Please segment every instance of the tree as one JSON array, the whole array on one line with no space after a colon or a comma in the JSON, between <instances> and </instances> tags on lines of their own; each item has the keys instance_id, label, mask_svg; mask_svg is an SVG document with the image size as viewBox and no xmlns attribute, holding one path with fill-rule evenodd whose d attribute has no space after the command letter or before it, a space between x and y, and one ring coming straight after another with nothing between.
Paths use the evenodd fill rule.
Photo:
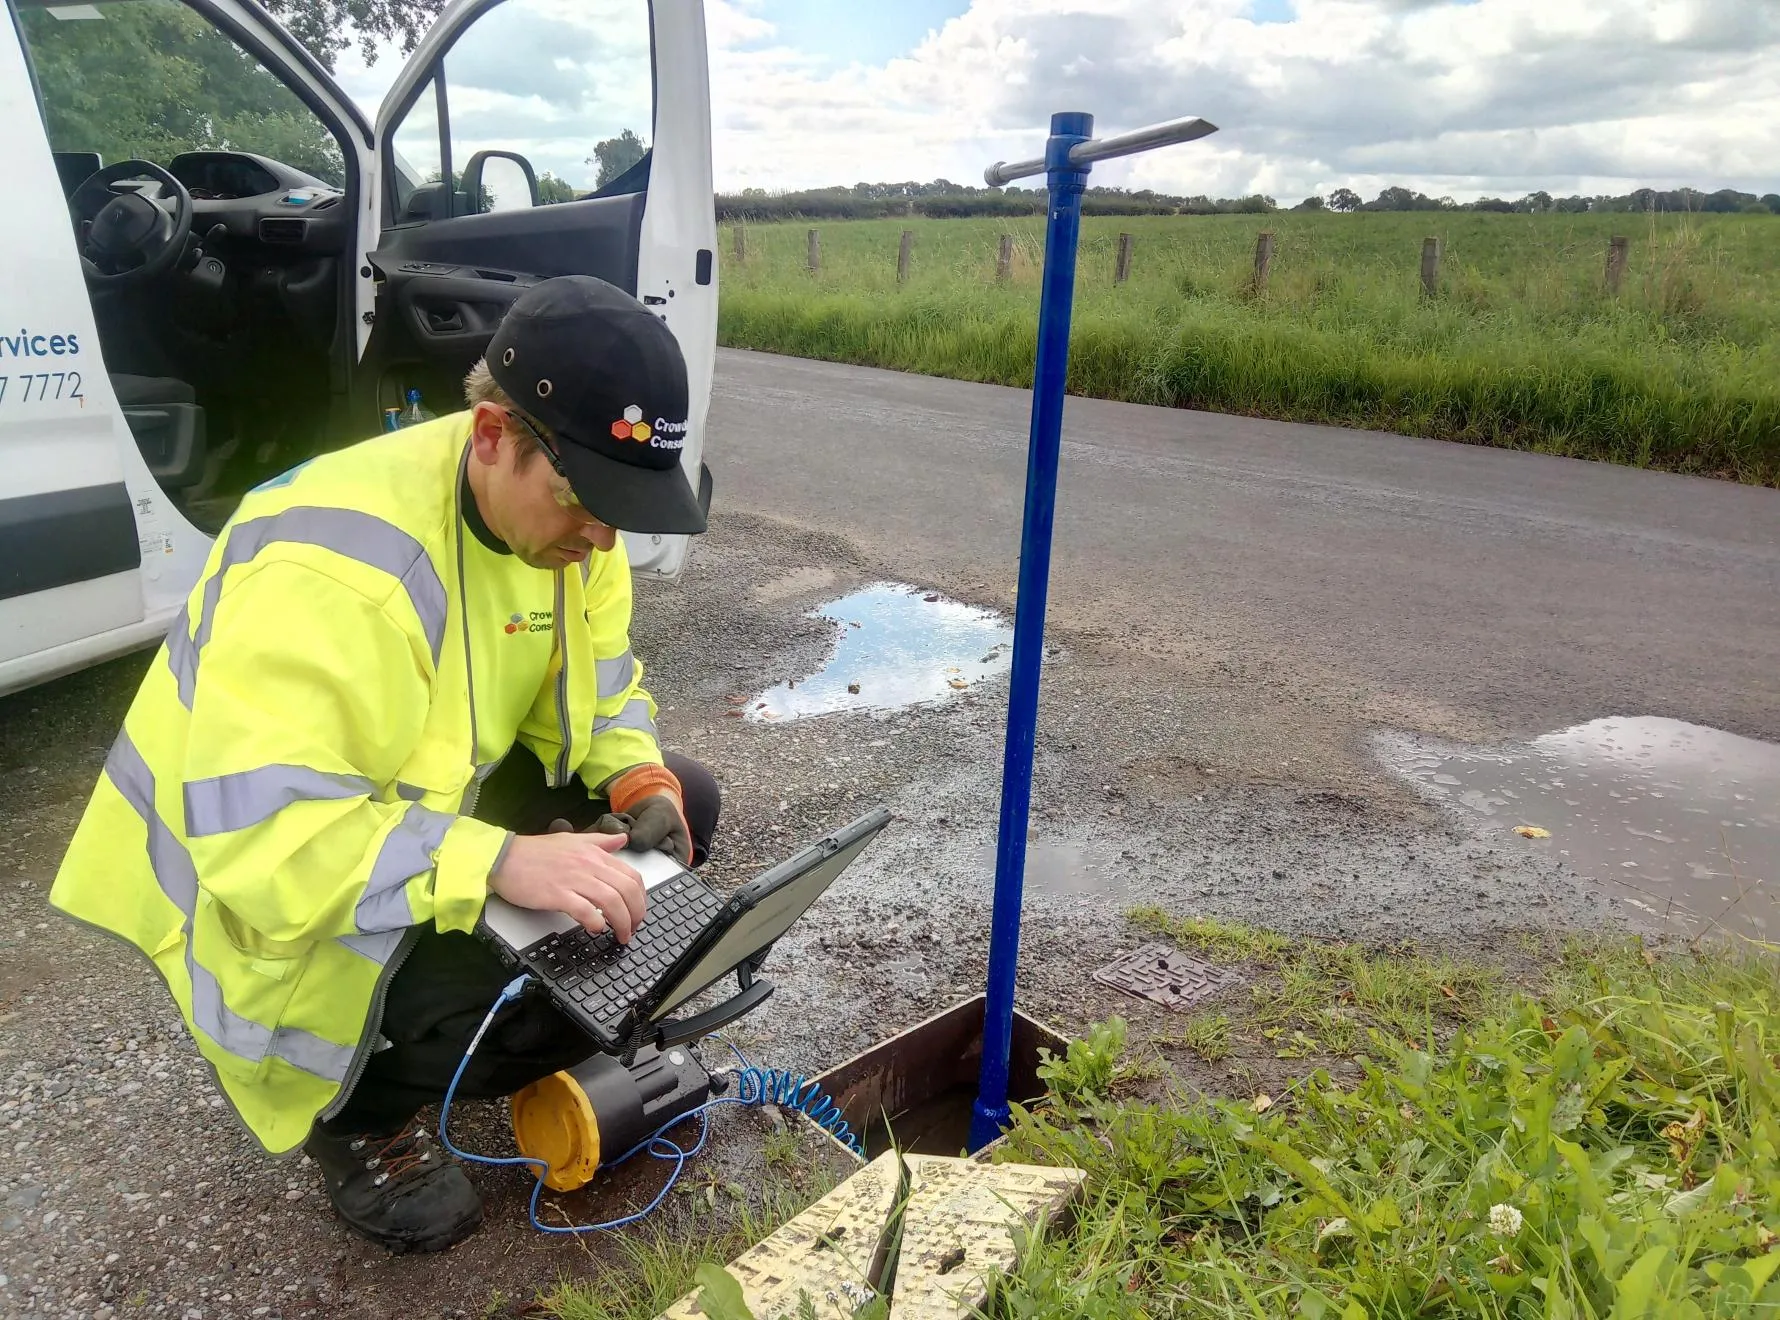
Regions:
<instances>
[{"instance_id":1,"label":"tree","mask_svg":"<svg viewBox=\"0 0 1780 1320\"><path fill-rule=\"evenodd\" d=\"M556 204L576 200L577 194L572 185L546 170L538 179L538 197L540 205Z\"/></svg>"},{"instance_id":2,"label":"tree","mask_svg":"<svg viewBox=\"0 0 1780 1320\"><path fill-rule=\"evenodd\" d=\"M928 182L862 183L789 192L751 188L715 197L719 220L868 219L922 215L934 218L973 216L1021 216L1045 213L1047 193L1042 187L977 188L941 179ZM1780 193L1761 197L1724 190L1711 194L1685 189L1661 193L1646 188L1624 197L1577 195L1554 200L1539 192L1514 203L1494 196L1461 205L1449 196L1430 197L1401 185L1386 188L1375 202L1363 203L1352 189L1336 189L1326 196L1306 197L1292 209L1298 212L1376 210L1437 213L1464 210L1501 213L1532 210L1536 205L1560 212L1623 212L1648 209L1662 211L1714 209L1734 200L1736 210L1750 212L1761 207L1780 213ZM1089 215L1219 215L1265 213L1279 209L1271 197L1215 198L1204 195L1181 196L1095 185L1084 190L1083 213Z\"/></svg>"},{"instance_id":3,"label":"tree","mask_svg":"<svg viewBox=\"0 0 1780 1320\"><path fill-rule=\"evenodd\" d=\"M1391 186L1384 189L1374 201L1365 204L1365 209L1373 211L1408 211L1419 209L1416 202L1423 196L1403 186Z\"/></svg>"},{"instance_id":4,"label":"tree","mask_svg":"<svg viewBox=\"0 0 1780 1320\"><path fill-rule=\"evenodd\" d=\"M596 190L604 187L640 161L646 153L645 145L635 132L627 128L617 137L598 142L594 149L594 155L588 158L586 163L597 164Z\"/></svg>"},{"instance_id":5,"label":"tree","mask_svg":"<svg viewBox=\"0 0 1780 1320\"><path fill-rule=\"evenodd\" d=\"M53 149L98 152L107 163L134 158L161 161L192 150L243 150L264 154L337 186L344 181L340 148L315 115L271 73L193 11L177 4L117 4L104 6L102 21L62 21L34 5L20 14L43 96Z\"/></svg>"},{"instance_id":6,"label":"tree","mask_svg":"<svg viewBox=\"0 0 1780 1320\"><path fill-rule=\"evenodd\" d=\"M346 49L352 32L358 35L361 52L367 64L375 63L379 41L398 41L403 55L409 54L439 14L445 0L264 0L265 7L331 72L340 53Z\"/></svg>"},{"instance_id":7,"label":"tree","mask_svg":"<svg viewBox=\"0 0 1780 1320\"><path fill-rule=\"evenodd\" d=\"M1744 211L1749 204L1758 201L1753 195L1739 192L1731 189L1720 189L1703 200L1700 209L1710 213L1738 213Z\"/></svg>"}]
</instances>

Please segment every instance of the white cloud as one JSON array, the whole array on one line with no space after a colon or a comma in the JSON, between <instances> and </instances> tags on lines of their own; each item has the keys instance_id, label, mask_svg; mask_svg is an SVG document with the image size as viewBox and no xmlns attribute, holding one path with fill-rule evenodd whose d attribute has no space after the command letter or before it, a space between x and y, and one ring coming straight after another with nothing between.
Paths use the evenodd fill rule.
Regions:
<instances>
[{"instance_id":1,"label":"white cloud","mask_svg":"<svg viewBox=\"0 0 1780 1320\"><path fill-rule=\"evenodd\" d=\"M719 189L782 188L943 177L975 184L988 163L1038 155L1050 111L1088 109L1104 134L1190 113L1221 125L1211 139L1096 168L1095 182L1227 196L1264 192L1286 201L1348 184L1369 196L1392 182L1463 199L1489 193L1623 191L1638 185L1780 189L1780 0L1296 0L1293 22L1254 23L1249 0L979 0L900 59L836 69L764 18L761 0L707 0L714 122L714 168ZM613 104L584 124L597 100L595 66L564 59L552 24L477 51L475 118L465 117L482 138L509 132L539 166L580 177L590 137L609 136L621 111ZM393 52L367 70L353 47L342 57L341 81L371 114L401 63ZM579 0L525 0L528 6L580 18ZM606 10L641 0L586 0Z\"/></svg>"},{"instance_id":2,"label":"white cloud","mask_svg":"<svg viewBox=\"0 0 1780 1320\"><path fill-rule=\"evenodd\" d=\"M1368 0L1299 0L1292 22L1256 24L1246 0L979 0L905 58L830 73L797 55L794 33L772 33L738 0L711 0L716 170L720 187L786 187L941 176L972 183L993 159L1035 156L1050 110L1076 108L1093 111L1103 132L1185 114L1201 114L1222 126L1214 139L1096 170L1097 181L1228 196L1261 190L1287 199L1349 183L1401 182L1435 194L1622 188L1647 183L1780 189L1780 20L1768 0L1482 0L1469 4Z\"/></svg>"}]
</instances>

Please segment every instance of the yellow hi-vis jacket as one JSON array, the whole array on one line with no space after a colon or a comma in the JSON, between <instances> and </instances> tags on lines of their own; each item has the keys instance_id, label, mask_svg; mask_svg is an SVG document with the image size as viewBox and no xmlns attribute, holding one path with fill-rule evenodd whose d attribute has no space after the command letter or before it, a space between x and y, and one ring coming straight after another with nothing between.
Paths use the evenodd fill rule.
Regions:
<instances>
[{"instance_id":1,"label":"yellow hi-vis jacket","mask_svg":"<svg viewBox=\"0 0 1780 1320\"><path fill-rule=\"evenodd\" d=\"M516 740L535 752L555 785L575 774L594 788L628 767L661 761L650 699L628 645L633 590L624 545L555 574L479 544L458 510L470 419L459 413L318 458L249 494L224 532L135 698L50 893L56 908L123 938L151 958L236 1112L268 1151L285 1154L305 1141L314 1121L340 1109L377 1042L383 991L423 927L464 932L474 927L509 833L469 817L478 785Z\"/></svg>"}]
</instances>

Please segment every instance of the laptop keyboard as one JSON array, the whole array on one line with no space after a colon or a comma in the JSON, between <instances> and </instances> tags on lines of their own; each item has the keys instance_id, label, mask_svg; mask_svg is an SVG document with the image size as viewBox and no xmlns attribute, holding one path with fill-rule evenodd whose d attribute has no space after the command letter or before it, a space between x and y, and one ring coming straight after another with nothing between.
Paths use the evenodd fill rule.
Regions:
<instances>
[{"instance_id":1,"label":"laptop keyboard","mask_svg":"<svg viewBox=\"0 0 1780 1320\"><path fill-rule=\"evenodd\" d=\"M658 980L721 909L722 900L685 871L647 890L647 916L628 945L620 945L609 930L596 935L579 926L553 935L526 950L524 957L556 988L603 1028L614 1028L633 1005Z\"/></svg>"}]
</instances>

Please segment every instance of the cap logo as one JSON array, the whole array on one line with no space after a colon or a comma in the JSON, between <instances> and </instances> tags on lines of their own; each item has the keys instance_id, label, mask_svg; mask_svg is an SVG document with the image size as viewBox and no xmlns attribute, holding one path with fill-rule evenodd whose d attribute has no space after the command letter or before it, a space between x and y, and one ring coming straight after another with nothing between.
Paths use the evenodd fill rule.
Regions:
<instances>
[{"instance_id":1,"label":"cap logo","mask_svg":"<svg viewBox=\"0 0 1780 1320\"><path fill-rule=\"evenodd\" d=\"M688 425L686 421L671 421L658 416L653 423L645 421L640 407L633 405L626 408L623 417L611 424L611 434L615 439L632 441L662 450L676 450L684 447Z\"/></svg>"},{"instance_id":2,"label":"cap logo","mask_svg":"<svg viewBox=\"0 0 1780 1320\"><path fill-rule=\"evenodd\" d=\"M639 443L648 443L654 434L653 428L644 419L641 407L633 404L625 408L622 418L611 425L611 433L616 440L633 440Z\"/></svg>"}]
</instances>

